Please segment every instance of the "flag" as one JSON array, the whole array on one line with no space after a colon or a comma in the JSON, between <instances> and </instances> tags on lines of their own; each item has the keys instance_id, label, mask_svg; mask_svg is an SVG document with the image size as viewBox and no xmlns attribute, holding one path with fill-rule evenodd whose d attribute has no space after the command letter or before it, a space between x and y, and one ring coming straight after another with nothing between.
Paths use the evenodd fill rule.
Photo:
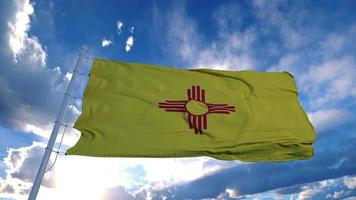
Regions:
<instances>
[{"instance_id":1,"label":"flag","mask_svg":"<svg viewBox=\"0 0 356 200\"><path fill-rule=\"evenodd\" d=\"M204 69L182 69L137 63L118 62L100 59L94 59L88 82L83 97L82 112L73 127L81 132L81 137L75 146L66 151L66 155L78 155L104 157L184 157L207 156L222 160L261 161L284 161L310 159L313 155L312 143L316 141L316 134L312 126L298 100L298 92L292 75L286 72L233 71Z\"/></svg>"}]
</instances>

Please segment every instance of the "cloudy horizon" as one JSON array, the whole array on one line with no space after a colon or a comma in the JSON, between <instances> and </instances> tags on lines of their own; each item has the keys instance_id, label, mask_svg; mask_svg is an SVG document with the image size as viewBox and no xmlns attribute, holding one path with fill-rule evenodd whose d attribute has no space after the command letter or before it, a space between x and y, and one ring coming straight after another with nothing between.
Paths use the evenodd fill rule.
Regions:
<instances>
[{"instance_id":1,"label":"cloudy horizon","mask_svg":"<svg viewBox=\"0 0 356 200\"><path fill-rule=\"evenodd\" d=\"M203 68L231 70L287 71L293 74L299 91L299 99L317 133L317 140L314 146L315 156L309 160L270 163L260 162L221 161L206 157L158 159L146 158L100 158L63 155L65 150L76 143L80 134L72 128L67 129L55 166L44 176L38 199L256 199L353 199L356 195L356 145L355 141L356 124L356 18L354 1L288 1L280 0L226 1L135 1L125 2L71 1L20 0L0 2L0 154L0 199L26 199L30 190L67 87L81 46L88 46L88 57L82 62L80 79L76 83L72 99L64 120L70 127L81 112L81 99L93 57L176 67L183 69ZM57 148L63 130L62 126L55 148ZM50 164L56 161L54 152Z\"/></svg>"}]
</instances>

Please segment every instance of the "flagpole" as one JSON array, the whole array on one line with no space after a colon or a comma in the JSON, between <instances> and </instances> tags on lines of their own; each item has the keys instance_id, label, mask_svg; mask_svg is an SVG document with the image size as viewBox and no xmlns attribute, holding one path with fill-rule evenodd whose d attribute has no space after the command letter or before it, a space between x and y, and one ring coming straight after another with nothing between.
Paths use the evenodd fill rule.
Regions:
<instances>
[{"instance_id":1,"label":"flagpole","mask_svg":"<svg viewBox=\"0 0 356 200\"><path fill-rule=\"evenodd\" d=\"M51 155L53 148L55 142L61 125L63 125L61 123L64 117L65 112L68 106L69 101L71 97L71 93L73 89L74 83L76 81L77 77L79 74L79 68L82 61L85 56L85 52L87 48L86 46L82 46L82 47L75 66L72 77L69 83L64 99L60 108L60 111L55 122L53 129L46 148L39 168L29 196L28 200L35 200L37 196L45 171Z\"/></svg>"}]
</instances>

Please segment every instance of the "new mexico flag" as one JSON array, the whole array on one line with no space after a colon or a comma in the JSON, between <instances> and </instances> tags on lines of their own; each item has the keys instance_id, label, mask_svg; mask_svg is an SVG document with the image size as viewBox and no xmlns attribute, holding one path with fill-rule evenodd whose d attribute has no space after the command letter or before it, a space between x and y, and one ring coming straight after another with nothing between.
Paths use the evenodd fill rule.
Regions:
<instances>
[{"instance_id":1,"label":"new mexico flag","mask_svg":"<svg viewBox=\"0 0 356 200\"><path fill-rule=\"evenodd\" d=\"M226 160L257 161L286 161L312 158L313 154L312 144L316 138L315 132L299 102L297 89L292 76L286 72L227 71L204 69L193 69L189 70L135 63L117 62L99 59L94 59L90 77L85 90L83 100L83 111L73 126L82 133L77 144L67 151L67 155L78 155L108 157L178 157L209 156L217 159Z\"/></svg>"}]
</instances>

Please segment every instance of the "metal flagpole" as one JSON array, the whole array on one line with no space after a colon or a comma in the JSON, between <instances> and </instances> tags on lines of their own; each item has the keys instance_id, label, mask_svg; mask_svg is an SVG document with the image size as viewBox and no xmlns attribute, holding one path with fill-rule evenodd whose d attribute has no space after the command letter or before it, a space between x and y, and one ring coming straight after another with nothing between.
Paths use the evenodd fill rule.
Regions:
<instances>
[{"instance_id":1,"label":"metal flagpole","mask_svg":"<svg viewBox=\"0 0 356 200\"><path fill-rule=\"evenodd\" d=\"M55 122L53 129L46 148L39 168L29 196L28 200L35 200L39 190L49 159L52 152L53 148L55 142L66 110L68 106L69 100L71 97L71 93L76 79L79 74L79 67L85 55L85 50L86 52L87 47L83 46L82 45L81 50L74 69L72 77L70 81L63 101L61 106L60 111Z\"/></svg>"}]
</instances>

